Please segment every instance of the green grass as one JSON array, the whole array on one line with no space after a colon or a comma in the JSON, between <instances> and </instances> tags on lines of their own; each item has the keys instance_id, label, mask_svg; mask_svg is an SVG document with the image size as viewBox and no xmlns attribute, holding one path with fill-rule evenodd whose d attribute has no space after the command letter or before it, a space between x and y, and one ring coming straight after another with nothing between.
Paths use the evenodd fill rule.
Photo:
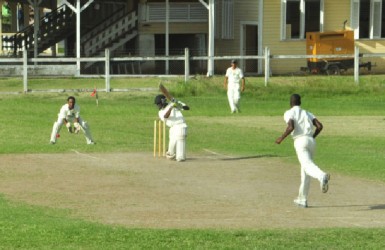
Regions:
<instances>
[{"instance_id":1,"label":"green grass","mask_svg":"<svg viewBox=\"0 0 385 250\"><path fill-rule=\"evenodd\" d=\"M344 228L326 229L261 230L195 230L130 229L105 225L67 218L65 211L56 211L32 207L21 204L8 202L0 197L0 243L0 249L267 249L367 249L381 249L385 247L385 229L348 229Z\"/></svg>"},{"instance_id":2,"label":"green grass","mask_svg":"<svg viewBox=\"0 0 385 250\"><path fill-rule=\"evenodd\" d=\"M303 108L313 111L324 124L325 129L317 140L318 146L316 161L324 169L331 172L367 178L385 182L385 158L383 152L385 137L382 129L385 125L384 114L385 81L383 76L362 76L358 85L353 82L353 77L330 77L326 76L296 77L273 77L266 88L261 77L247 79L247 88L241 99L242 114L230 115L225 92L222 87L223 77L207 78L197 76L186 84L179 78L162 80L172 93L190 106L191 110L184 113L189 126L188 151L198 153L208 149L225 154L248 156L260 155L282 157L293 163L297 162L290 137L281 145L275 145L274 140L284 131L283 112L289 108L289 96L295 92L303 96ZM131 88L135 90L127 92L99 93L99 107L89 92L63 93L31 93L16 95L0 94L0 154L69 152L74 148L82 152L115 152L152 151L153 120L157 118L157 110L153 102L157 90L138 91L137 88L156 88L161 79L133 78L129 79L112 79L111 88ZM307 229L246 231L238 230L168 230L132 229L96 224L70 218L65 211L50 210L7 201L0 197L0 249L80 249L240 249L268 248L285 249L331 248L336 249L384 249L385 229ZM97 144L91 147L87 146L83 137L70 135L63 129L58 143L53 146L48 144L50 133L60 107L64 104L68 95L74 95L78 100L83 118L88 121ZM104 88L104 79L31 79L29 86L33 89L83 89ZM21 91L23 86L20 78L0 79L0 92ZM362 118L362 122L353 123L351 118ZM370 124L376 132L370 132L367 128ZM335 124L324 122L333 120Z\"/></svg>"}]
</instances>

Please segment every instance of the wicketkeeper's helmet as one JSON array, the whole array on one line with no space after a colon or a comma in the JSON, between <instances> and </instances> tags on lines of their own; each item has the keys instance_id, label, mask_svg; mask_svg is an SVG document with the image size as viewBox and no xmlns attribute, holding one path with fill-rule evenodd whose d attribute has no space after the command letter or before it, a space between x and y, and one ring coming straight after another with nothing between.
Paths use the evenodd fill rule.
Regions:
<instances>
[{"instance_id":1,"label":"wicketkeeper's helmet","mask_svg":"<svg viewBox=\"0 0 385 250\"><path fill-rule=\"evenodd\" d=\"M155 98L154 102L158 107L160 109L166 106L167 106L167 98L163 95L157 95Z\"/></svg>"}]
</instances>

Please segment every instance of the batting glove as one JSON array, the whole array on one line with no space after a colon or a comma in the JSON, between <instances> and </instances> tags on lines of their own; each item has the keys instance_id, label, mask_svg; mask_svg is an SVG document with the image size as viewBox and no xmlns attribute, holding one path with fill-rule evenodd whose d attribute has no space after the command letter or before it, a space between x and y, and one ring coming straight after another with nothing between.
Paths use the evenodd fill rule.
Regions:
<instances>
[{"instance_id":1,"label":"batting glove","mask_svg":"<svg viewBox=\"0 0 385 250\"><path fill-rule=\"evenodd\" d=\"M176 101L176 103L173 103L173 107L174 107L181 110L189 110L190 108L184 103L180 101Z\"/></svg>"},{"instance_id":2,"label":"batting glove","mask_svg":"<svg viewBox=\"0 0 385 250\"><path fill-rule=\"evenodd\" d=\"M75 122L74 125L75 131L73 131L77 134L78 134L81 128L80 124L77 122Z\"/></svg>"}]
</instances>

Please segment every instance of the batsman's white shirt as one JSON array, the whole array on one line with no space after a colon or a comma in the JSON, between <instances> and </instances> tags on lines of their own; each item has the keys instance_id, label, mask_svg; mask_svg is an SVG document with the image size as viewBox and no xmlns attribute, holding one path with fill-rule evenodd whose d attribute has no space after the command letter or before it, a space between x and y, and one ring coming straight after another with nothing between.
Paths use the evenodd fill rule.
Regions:
<instances>
[{"instance_id":1,"label":"batsman's white shirt","mask_svg":"<svg viewBox=\"0 0 385 250\"><path fill-rule=\"evenodd\" d=\"M79 120L80 114L80 107L76 104L75 104L73 109L71 110L70 111L69 106L70 105L66 104L62 106L59 112L58 117L59 120L65 119L68 121L72 121L76 118L78 118Z\"/></svg>"},{"instance_id":2,"label":"batsman's white shirt","mask_svg":"<svg viewBox=\"0 0 385 250\"><path fill-rule=\"evenodd\" d=\"M307 111L300 108L300 106L293 106L291 109L286 111L284 115L284 119L287 124L289 120L293 120L294 122L294 129L292 133L291 134L293 138L294 139L295 139L301 136L312 136L313 134L313 121L316 117L311 113Z\"/></svg>"},{"instance_id":3,"label":"batsman's white shirt","mask_svg":"<svg viewBox=\"0 0 385 250\"><path fill-rule=\"evenodd\" d=\"M240 82L243 77L244 79L243 71L239 68L238 67L234 69L231 67L229 67L226 72L226 76L228 79L228 89L239 89L240 87Z\"/></svg>"},{"instance_id":4,"label":"batsman's white shirt","mask_svg":"<svg viewBox=\"0 0 385 250\"><path fill-rule=\"evenodd\" d=\"M169 127L173 127L174 125L186 123L182 113L179 109L175 108L172 109L169 117L168 118L164 118L165 115L169 109L172 105L173 104L169 104L169 105L159 111L159 118L163 121L167 123L165 124Z\"/></svg>"}]
</instances>

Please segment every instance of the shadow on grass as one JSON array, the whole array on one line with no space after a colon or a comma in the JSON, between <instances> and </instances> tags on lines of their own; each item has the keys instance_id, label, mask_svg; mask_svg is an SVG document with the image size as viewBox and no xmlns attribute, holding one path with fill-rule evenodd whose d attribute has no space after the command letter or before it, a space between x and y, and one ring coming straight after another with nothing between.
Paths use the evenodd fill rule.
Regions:
<instances>
[{"instance_id":1,"label":"shadow on grass","mask_svg":"<svg viewBox=\"0 0 385 250\"><path fill-rule=\"evenodd\" d=\"M385 209L385 204L371 205L356 205L353 204L349 205L341 205L323 206L308 206L308 208L314 208L312 209L321 208L335 208L352 207L367 207L369 211L370 210L378 210Z\"/></svg>"},{"instance_id":2,"label":"shadow on grass","mask_svg":"<svg viewBox=\"0 0 385 250\"><path fill-rule=\"evenodd\" d=\"M249 156L240 157L228 158L221 158L220 160L226 161L241 160L249 159L262 158L267 158L278 157L278 155L265 154L267 155L263 155Z\"/></svg>"},{"instance_id":3,"label":"shadow on grass","mask_svg":"<svg viewBox=\"0 0 385 250\"><path fill-rule=\"evenodd\" d=\"M372 210L376 210L385 209L385 204L380 204L378 205L370 206L369 208Z\"/></svg>"},{"instance_id":4,"label":"shadow on grass","mask_svg":"<svg viewBox=\"0 0 385 250\"><path fill-rule=\"evenodd\" d=\"M217 154L217 155L205 157L205 159L207 158L212 160L225 161L230 161L245 160L249 159L266 158L279 157L281 156L268 154L264 155L246 156L236 157L226 156ZM200 160L202 158L198 157L188 157L188 161Z\"/></svg>"}]
</instances>

